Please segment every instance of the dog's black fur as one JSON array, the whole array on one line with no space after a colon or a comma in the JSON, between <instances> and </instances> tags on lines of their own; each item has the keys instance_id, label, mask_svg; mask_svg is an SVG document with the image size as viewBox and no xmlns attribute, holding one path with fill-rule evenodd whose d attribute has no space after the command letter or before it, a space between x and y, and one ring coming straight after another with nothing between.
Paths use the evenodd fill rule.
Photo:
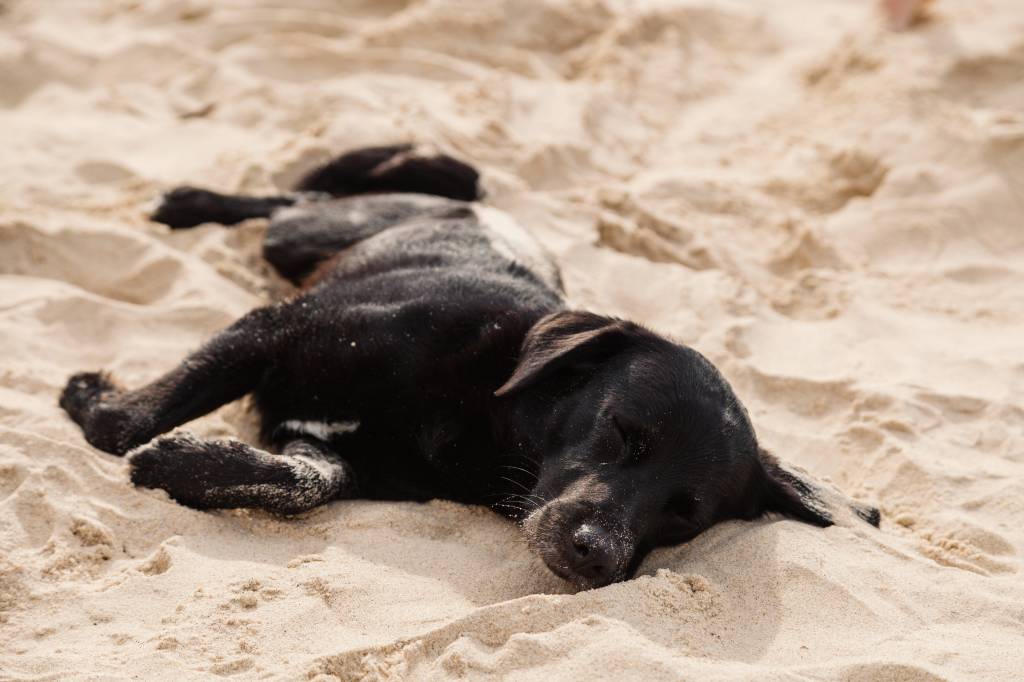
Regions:
<instances>
[{"instance_id":1,"label":"dog's black fur","mask_svg":"<svg viewBox=\"0 0 1024 682\"><path fill-rule=\"evenodd\" d=\"M179 502L198 509L252 507L290 515L342 497L402 500L442 498L486 506L521 522L529 541L553 572L586 589L630 577L651 547L684 542L725 518L751 519L773 510L822 527L834 523L824 488L761 450L746 412L721 374L700 354L628 321L566 308L556 269L516 239L495 238L491 215L471 201L479 196L477 171L445 155L421 155L409 146L363 149L342 156L307 177L294 195L254 198L183 187L167 194L154 219L179 229L210 221L231 224L253 217L271 217L263 252L280 274L305 287L288 301L251 311L157 381L136 390L121 389L100 372L72 376L59 402L94 446L116 455L130 454L131 479L137 485L163 489ZM265 450L234 441L203 441L187 435L158 436L251 392L260 411ZM845 501L863 520L878 525L877 509Z\"/></svg>"}]
</instances>

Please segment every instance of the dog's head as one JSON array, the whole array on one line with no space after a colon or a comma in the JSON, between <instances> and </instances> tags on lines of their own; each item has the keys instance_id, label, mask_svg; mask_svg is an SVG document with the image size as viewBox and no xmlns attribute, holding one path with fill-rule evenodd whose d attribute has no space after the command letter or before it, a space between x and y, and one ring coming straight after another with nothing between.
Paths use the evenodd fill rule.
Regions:
<instances>
[{"instance_id":1,"label":"dog's head","mask_svg":"<svg viewBox=\"0 0 1024 682\"><path fill-rule=\"evenodd\" d=\"M552 571L581 588L593 588L630 577L651 548L688 541L718 521L730 518L749 519L773 510L822 527L832 525L837 496L799 471L786 467L759 447L748 415L725 379L703 355L632 323L589 313L568 311L546 316L528 332L516 370L495 395L511 401L518 425L518 437L533 455L536 476L529 494L520 496L518 504L527 504L521 523L531 544ZM878 511L843 499L840 503L877 526Z\"/></svg>"}]
</instances>

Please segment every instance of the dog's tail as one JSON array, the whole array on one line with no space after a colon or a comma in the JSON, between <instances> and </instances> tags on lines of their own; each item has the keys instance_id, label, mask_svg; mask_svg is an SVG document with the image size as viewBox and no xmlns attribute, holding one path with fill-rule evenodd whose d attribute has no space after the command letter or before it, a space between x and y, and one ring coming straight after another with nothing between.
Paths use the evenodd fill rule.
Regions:
<instances>
[{"instance_id":1,"label":"dog's tail","mask_svg":"<svg viewBox=\"0 0 1024 682\"><path fill-rule=\"evenodd\" d=\"M371 193L420 193L467 201L483 198L478 172L471 166L446 154L426 151L409 144L362 148L345 153L314 169L299 181L293 194L258 197L225 194L188 186L176 188L164 194L151 214L151 219L176 229L189 228L203 223L236 224L248 219L269 217L278 208L294 205L304 194L317 193L340 197Z\"/></svg>"},{"instance_id":2,"label":"dog's tail","mask_svg":"<svg viewBox=\"0 0 1024 682\"><path fill-rule=\"evenodd\" d=\"M322 192L337 197L368 193L422 193L466 201L472 201L482 198L478 171L466 163L445 154L419 148L409 144L364 148L345 153L308 173L297 185L296 190L303 192Z\"/></svg>"}]
</instances>

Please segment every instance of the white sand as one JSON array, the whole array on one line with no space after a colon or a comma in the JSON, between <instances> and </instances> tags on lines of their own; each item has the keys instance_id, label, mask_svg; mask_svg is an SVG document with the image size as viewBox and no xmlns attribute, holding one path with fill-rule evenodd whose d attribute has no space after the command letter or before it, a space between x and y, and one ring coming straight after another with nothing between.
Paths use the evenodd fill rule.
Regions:
<instances>
[{"instance_id":1,"label":"white sand","mask_svg":"<svg viewBox=\"0 0 1024 682\"><path fill-rule=\"evenodd\" d=\"M1019 0L939 1L930 22L904 33L888 32L871 1L643 2L582 0L436 1L133 0L5 2L0 30L0 679L202 679L213 674L265 679L671 679L1017 680L1024 668L1024 8ZM495 204L533 228L558 255L576 304L641 320L700 349L718 363L749 407L763 441L777 453L883 508L883 526L818 529L786 520L722 524L686 546L653 553L635 581L573 596L530 555L516 529L485 510L448 504L335 503L297 521L247 513L198 513L129 486L123 461L89 448L55 402L71 372L106 367L131 386L147 381L278 287L258 260L259 220L233 231L210 227L174 234L144 220L144 204L162 189L185 181L227 190L270 191L332 151L401 139L434 143L481 164ZM192 426L198 433L252 438L254 423L243 405L231 405Z\"/></svg>"}]
</instances>

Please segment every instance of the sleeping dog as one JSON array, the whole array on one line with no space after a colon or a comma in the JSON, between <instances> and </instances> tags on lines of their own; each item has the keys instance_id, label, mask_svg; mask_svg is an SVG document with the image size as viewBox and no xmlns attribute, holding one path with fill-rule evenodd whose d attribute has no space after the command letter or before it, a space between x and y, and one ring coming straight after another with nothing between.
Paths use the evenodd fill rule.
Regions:
<instances>
[{"instance_id":1,"label":"sleeping dog","mask_svg":"<svg viewBox=\"0 0 1024 682\"><path fill-rule=\"evenodd\" d=\"M877 527L878 509L854 502L781 462L759 446L747 412L722 375L699 353L632 322L566 307L558 268L537 243L506 214L481 205L477 171L456 159L403 145L354 150L309 173L293 194L269 197L230 196L184 186L165 195L153 218L176 229L212 222L230 225L252 218L271 218L262 253L280 274L301 287L293 298L249 312L157 380L135 391L121 388L102 372L71 376L59 402L93 446L118 456L128 453L131 479L135 485L165 490L177 502L197 509L254 508L294 515L335 499L424 500L439 498L488 506L520 524L531 546L553 572L584 590L631 577L652 547L683 543L722 519L750 519L774 511L824 528L849 512ZM262 448L234 440L204 440L182 433L154 438L250 393L261 416Z\"/></svg>"}]
</instances>

